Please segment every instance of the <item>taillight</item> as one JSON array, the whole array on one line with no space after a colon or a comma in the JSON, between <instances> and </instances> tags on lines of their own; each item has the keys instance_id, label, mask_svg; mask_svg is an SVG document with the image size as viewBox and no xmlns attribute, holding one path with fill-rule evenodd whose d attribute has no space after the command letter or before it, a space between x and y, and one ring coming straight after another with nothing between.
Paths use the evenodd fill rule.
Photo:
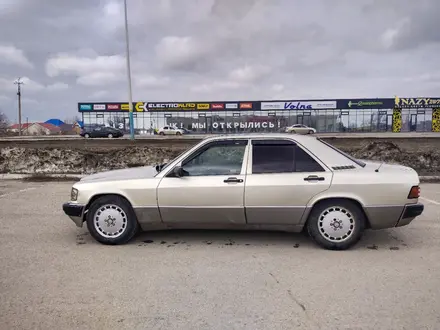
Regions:
<instances>
[{"instance_id":1,"label":"taillight","mask_svg":"<svg viewBox=\"0 0 440 330\"><path fill-rule=\"evenodd\" d=\"M408 195L408 199L415 199L420 197L420 187L418 186L413 186L413 188L412 186Z\"/></svg>"}]
</instances>

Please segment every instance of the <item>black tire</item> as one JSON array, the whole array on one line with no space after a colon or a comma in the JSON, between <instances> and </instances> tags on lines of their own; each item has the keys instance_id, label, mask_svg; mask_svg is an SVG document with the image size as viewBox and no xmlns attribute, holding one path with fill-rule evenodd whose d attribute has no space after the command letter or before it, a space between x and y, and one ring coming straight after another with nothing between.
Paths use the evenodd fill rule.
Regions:
<instances>
[{"instance_id":1,"label":"black tire","mask_svg":"<svg viewBox=\"0 0 440 330\"><path fill-rule=\"evenodd\" d=\"M309 134L313 134L314 132L311 130L309 130Z\"/></svg>"},{"instance_id":2,"label":"black tire","mask_svg":"<svg viewBox=\"0 0 440 330\"><path fill-rule=\"evenodd\" d=\"M331 200L326 200L321 202L312 209L307 221L307 230L311 238L320 246L325 249L332 250L346 250L358 243L362 236L366 225L366 219L364 214L357 204L349 200L341 199L333 199ZM324 225L330 221L333 221L329 224L336 234L336 230L334 226L342 225L340 233L345 233L348 227L347 237L342 236L332 238L327 231ZM335 212L336 215L340 215L343 220L336 218L326 220L325 217L332 217L331 212ZM330 212L325 215L322 212L330 210Z\"/></svg>"},{"instance_id":3,"label":"black tire","mask_svg":"<svg viewBox=\"0 0 440 330\"><path fill-rule=\"evenodd\" d=\"M164 132L161 132L158 134L164 136L165 135Z\"/></svg>"},{"instance_id":4,"label":"black tire","mask_svg":"<svg viewBox=\"0 0 440 330\"><path fill-rule=\"evenodd\" d=\"M113 138L113 134L109 133L108 136L108 138Z\"/></svg>"},{"instance_id":5,"label":"black tire","mask_svg":"<svg viewBox=\"0 0 440 330\"><path fill-rule=\"evenodd\" d=\"M177 131L176 134L177 135L182 135L181 132Z\"/></svg>"},{"instance_id":6,"label":"black tire","mask_svg":"<svg viewBox=\"0 0 440 330\"><path fill-rule=\"evenodd\" d=\"M89 137L90 139L90 135L87 133L83 136L88 139Z\"/></svg>"},{"instance_id":7,"label":"black tire","mask_svg":"<svg viewBox=\"0 0 440 330\"><path fill-rule=\"evenodd\" d=\"M131 205L124 198L114 195L108 195L97 198L92 204L88 211L86 220L88 229L92 237L97 241L103 244L110 245L120 245L129 242L138 232L140 228L137 219L136 215ZM107 205L111 205L111 212L116 212L120 213L123 220L125 219L125 226L119 237L106 237L106 235L97 230L94 223L95 221L95 215L100 209ZM108 207L102 212L109 212ZM110 227L109 223L106 227Z\"/></svg>"}]
</instances>

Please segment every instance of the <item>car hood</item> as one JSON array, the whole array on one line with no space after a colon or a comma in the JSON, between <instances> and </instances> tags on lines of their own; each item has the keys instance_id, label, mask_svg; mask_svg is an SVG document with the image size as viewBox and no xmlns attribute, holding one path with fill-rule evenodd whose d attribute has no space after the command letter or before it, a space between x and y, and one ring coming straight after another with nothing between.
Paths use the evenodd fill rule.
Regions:
<instances>
[{"instance_id":1,"label":"car hood","mask_svg":"<svg viewBox=\"0 0 440 330\"><path fill-rule=\"evenodd\" d=\"M105 181L137 179L141 179L150 178L154 177L157 173L155 166L144 166L142 167L137 167L131 168L106 171L86 176L81 179L80 182L101 181Z\"/></svg>"}]
</instances>

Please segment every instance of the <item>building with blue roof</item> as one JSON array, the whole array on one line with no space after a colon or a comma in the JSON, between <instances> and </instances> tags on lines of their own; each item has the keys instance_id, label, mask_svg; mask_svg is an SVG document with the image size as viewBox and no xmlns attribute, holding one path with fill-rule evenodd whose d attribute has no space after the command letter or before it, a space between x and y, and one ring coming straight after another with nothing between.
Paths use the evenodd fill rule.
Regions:
<instances>
[{"instance_id":1,"label":"building with blue roof","mask_svg":"<svg viewBox=\"0 0 440 330\"><path fill-rule=\"evenodd\" d=\"M64 122L62 120L58 119L50 119L45 122L46 123L51 124L58 127L64 124Z\"/></svg>"}]
</instances>

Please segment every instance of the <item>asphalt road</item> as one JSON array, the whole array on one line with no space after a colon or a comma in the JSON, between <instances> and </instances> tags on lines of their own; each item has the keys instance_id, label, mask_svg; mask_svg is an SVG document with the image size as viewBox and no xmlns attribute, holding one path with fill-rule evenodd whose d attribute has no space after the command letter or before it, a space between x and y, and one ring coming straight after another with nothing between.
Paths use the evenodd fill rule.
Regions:
<instances>
[{"instance_id":1,"label":"asphalt road","mask_svg":"<svg viewBox=\"0 0 440 330\"><path fill-rule=\"evenodd\" d=\"M355 249L339 252L321 250L304 235L266 232L178 231L143 233L128 245L112 247L100 245L91 239L85 228L79 229L62 213L61 204L69 198L70 183L26 183L15 181L0 181L0 329L263 329L438 329L440 324L440 185L422 184L422 193L426 207L425 213L407 227L376 232L369 231Z\"/></svg>"}]
</instances>

